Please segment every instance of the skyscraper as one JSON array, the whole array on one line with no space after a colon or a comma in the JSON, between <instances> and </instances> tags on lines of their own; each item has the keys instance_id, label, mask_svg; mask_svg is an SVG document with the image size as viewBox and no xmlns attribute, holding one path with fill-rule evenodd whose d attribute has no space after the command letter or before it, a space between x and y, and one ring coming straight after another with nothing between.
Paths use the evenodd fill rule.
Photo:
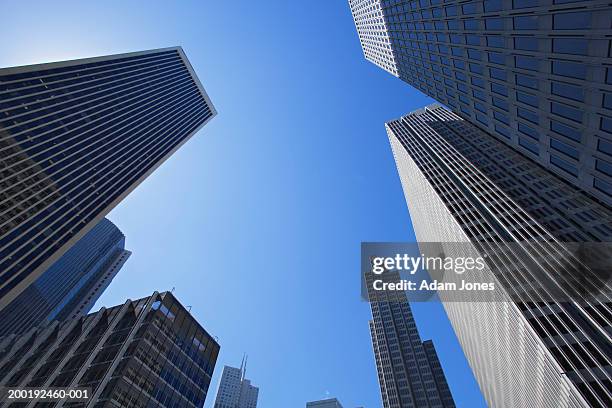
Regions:
<instances>
[{"instance_id":1,"label":"skyscraper","mask_svg":"<svg viewBox=\"0 0 612 408\"><path fill-rule=\"evenodd\" d=\"M328 399L319 400L315 401L307 402L306 407L307 408L343 408L343 407L338 400L339 399L333 398L326 398Z\"/></svg>"},{"instance_id":2,"label":"skyscraper","mask_svg":"<svg viewBox=\"0 0 612 408\"><path fill-rule=\"evenodd\" d=\"M79 402L63 400L61 406L100 407L141 407L150 406L173 407L201 407L204 403L219 351L219 345L197 322L170 292L156 293L151 296L106 309L84 316L60 322L56 321L19 335L11 335L0 338L0 386L20 388L28 387L45 388L89 388L88 398Z\"/></svg>"},{"instance_id":3,"label":"skyscraper","mask_svg":"<svg viewBox=\"0 0 612 408\"><path fill-rule=\"evenodd\" d=\"M236 368L228 366L224 366L215 401L214 408L256 408L259 389L251 384L250 380L245 378L246 372L246 360L244 358L240 368Z\"/></svg>"},{"instance_id":4,"label":"skyscraper","mask_svg":"<svg viewBox=\"0 0 612 408\"><path fill-rule=\"evenodd\" d=\"M5 69L0 71L0 310L9 303L94 226L129 193L213 117L216 111L181 48L164 49Z\"/></svg>"},{"instance_id":5,"label":"skyscraper","mask_svg":"<svg viewBox=\"0 0 612 408\"><path fill-rule=\"evenodd\" d=\"M99 223L86 234L6 307L0 311L0 335L24 332L44 322L67 319L87 314L128 258L131 253L124 249L125 237L115 225L104 217Z\"/></svg>"},{"instance_id":6,"label":"skyscraper","mask_svg":"<svg viewBox=\"0 0 612 408\"><path fill-rule=\"evenodd\" d=\"M384 408L422 407L439 408L454 408L455 404L433 345L431 341L422 342L415 323L405 291L377 291L373 289L374 274L365 273L368 297L372 312L372 319L369 323L382 398ZM399 273L389 271L377 279L399 281Z\"/></svg>"},{"instance_id":7,"label":"skyscraper","mask_svg":"<svg viewBox=\"0 0 612 408\"><path fill-rule=\"evenodd\" d=\"M612 18L612 7L607 0L473 0L460 2L447 0L349 0L360 41L366 58L375 64L452 109L457 115L489 133L562 178L607 203L612 205L612 68L610 64L610 22Z\"/></svg>"},{"instance_id":8,"label":"skyscraper","mask_svg":"<svg viewBox=\"0 0 612 408\"><path fill-rule=\"evenodd\" d=\"M454 257L465 256L466 252L490 255L501 247L509 248L512 256L501 254L487 257L488 272L503 297L500 302L451 301L443 291L439 295L485 398L491 406L534 407L607 407L611 405L610 341L609 336L611 318L609 258L606 276L595 275L588 267L582 267L565 248L568 241L612 242L612 209L450 111L435 105L407 115L386 125L393 152L418 241L443 243L445 254ZM560 299L549 293L553 288L569 295ZM539 290L523 290L528 284ZM578 288L588 288L586 297Z\"/></svg>"}]
</instances>

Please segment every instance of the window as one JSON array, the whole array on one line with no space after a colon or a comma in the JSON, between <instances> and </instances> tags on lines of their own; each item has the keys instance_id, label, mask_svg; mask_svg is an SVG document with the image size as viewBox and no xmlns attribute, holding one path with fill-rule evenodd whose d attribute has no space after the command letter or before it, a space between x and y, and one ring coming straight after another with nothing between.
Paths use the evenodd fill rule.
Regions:
<instances>
[{"instance_id":1,"label":"window","mask_svg":"<svg viewBox=\"0 0 612 408\"><path fill-rule=\"evenodd\" d=\"M607 70L606 79L606 83L608 84L612 84L612 68L608 68Z\"/></svg>"},{"instance_id":2,"label":"window","mask_svg":"<svg viewBox=\"0 0 612 408\"><path fill-rule=\"evenodd\" d=\"M465 62L462 60L453 60L453 64L455 67L456 68L461 69L465 69Z\"/></svg>"},{"instance_id":3,"label":"window","mask_svg":"<svg viewBox=\"0 0 612 408\"><path fill-rule=\"evenodd\" d=\"M476 35L469 35L469 33L466 37L466 43L469 45L474 45L479 46L480 44L480 37Z\"/></svg>"},{"instance_id":4,"label":"window","mask_svg":"<svg viewBox=\"0 0 612 408\"><path fill-rule=\"evenodd\" d=\"M538 100L537 96L517 91L516 93L516 97L518 101L525 103L534 107L538 107Z\"/></svg>"},{"instance_id":5,"label":"window","mask_svg":"<svg viewBox=\"0 0 612 408\"><path fill-rule=\"evenodd\" d=\"M489 18L485 20L486 24L486 29L489 30L503 30L504 28L504 20L501 18Z\"/></svg>"},{"instance_id":6,"label":"window","mask_svg":"<svg viewBox=\"0 0 612 408\"><path fill-rule=\"evenodd\" d=\"M612 164L602 160L598 159L596 162L596 169L611 177L612 177Z\"/></svg>"},{"instance_id":7,"label":"window","mask_svg":"<svg viewBox=\"0 0 612 408\"><path fill-rule=\"evenodd\" d=\"M514 9L515 8L522 8L535 7L539 5L539 0L513 0Z\"/></svg>"},{"instance_id":8,"label":"window","mask_svg":"<svg viewBox=\"0 0 612 408\"><path fill-rule=\"evenodd\" d=\"M503 37L499 36L487 36L487 45L491 47L498 48L504 48L505 46L505 42Z\"/></svg>"},{"instance_id":9,"label":"window","mask_svg":"<svg viewBox=\"0 0 612 408\"><path fill-rule=\"evenodd\" d=\"M538 71L539 66L538 65L538 61L536 58L524 56L517 55L516 57L515 55L515 66L518 68L529 70Z\"/></svg>"},{"instance_id":10,"label":"window","mask_svg":"<svg viewBox=\"0 0 612 408\"><path fill-rule=\"evenodd\" d=\"M570 38L554 38L553 41L553 51L559 53L565 54L580 55L588 55L588 42L586 39Z\"/></svg>"},{"instance_id":11,"label":"window","mask_svg":"<svg viewBox=\"0 0 612 408\"><path fill-rule=\"evenodd\" d=\"M476 117L477 121L484 125L486 126L484 127L488 127L488 120L487 116L476 113Z\"/></svg>"},{"instance_id":12,"label":"window","mask_svg":"<svg viewBox=\"0 0 612 408\"><path fill-rule=\"evenodd\" d=\"M538 39L534 37L518 37L514 38L514 45L515 49L522 50L533 51L537 51L538 49Z\"/></svg>"},{"instance_id":13,"label":"window","mask_svg":"<svg viewBox=\"0 0 612 408\"><path fill-rule=\"evenodd\" d=\"M538 26L538 16L519 16L514 18L514 28L517 30L537 30Z\"/></svg>"},{"instance_id":14,"label":"window","mask_svg":"<svg viewBox=\"0 0 612 408\"><path fill-rule=\"evenodd\" d=\"M494 127L496 132L508 139L511 139L511 136L509 131L506 127L499 125L496 124Z\"/></svg>"},{"instance_id":15,"label":"window","mask_svg":"<svg viewBox=\"0 0 612 408\"><path fill-rule=\"evenodd\" d=\"M483 91L477 90L473 90L472 92L474 97L483 101L486 101L486 96Z\"/></svg>"},{"instance_id":16,"label":"window","mask_svg":"<svg viewBox=\"0 0 612 408\"><path fill-rule=\"evenodd\" d=\"M582 141L581 140L581 133L576 129L572 127L553 120L551 120L550 127L551 130L559 134L569 138L578 142Z\"/></svg>"},{"instance_id":17,"label":"window","mask_svg":"<svg viewBox=\"0 0 612 408\"><path fill-rule=\"evenodd\" d=\"M485 12L501 11L503 8L502 4L502 0L485 0L484 4L484 8Z\"/></svg>"},{"instance_id":18,"label":"window","mask_svg":"<svg viewBox=\"0 0 612 408\"><path fill-rule=\"evenodd\" d=\"M534 89L538 89L538 82L536 78L531 77L521 74L516 74L516 83L519 85L527 87Z\"/></svg>"},{"instance_id":19,"label":"window","mask_svg":"<svg viewBox=\"0 0 612 408\"><path fill-rule=\"evenodd\" d=\"M492 100L493 105L497 107L506 111L508 111L508 102L499 98L493 97Z\"/></svg>"},{"instance_id":20,"label":"window","mask_svg":"<svg viewBox=\"0 0 612 408\"><path fill-rule=\"evenodd\" d=\"M492 83L491 86L492 93L493 92L504 96L508 96L508 92L506 87L502 85L496 83Z\"/></svg>"},{"instance_id":21,"label":"window","mask_svg":"<svg viewBox=\"0 0 612 408\"><path fill-rule=\"evenodd\" d=\"M583 64L566 61L560 61L552 61L552 70L553 74L574 78L581 79L586 79L586 71L587 69L586 64Z\"/></svg>"},{"instance_id":22,"label":"window","mask_svg":"<svg viewBox=\"0 0 612 408\"><path fill-rule=\"evenodd\" d=\"M465 15L469 14L473 14L477 13L477 4L475 3L467 3L469 4L464 4L462 7L463 14Z\"/></svg>"},{"instance_id":23,"label":"window","mask_svg":"<svg viewBox=\"0 0 612 408\"><path fill-rule=\"evenodd\" d=\"M518 116L531 122L537 124L539 123L538 116L537 114L528 110L523 108L517 107L517 114Z\"/></svg>"},{"instance_id":24,"label":"window","mask_svg":"<svg viewBox=\"0 0 612 408\"><path fill-rule=\"evenodd\" d=\"M598 151L605 153L611 156L612 156L612 142L602 139L601 138L598 142Z\"/></svg>"},{"instance_id":25,"label":"window","mask_svg":"<svg viewBox=\"0 0 612 408\"><path fill-rule=\"evenodd\" d=\"M574 176L578 176L578 171L576 167L576 166L561 158L552 154L550 156L550 163L564 171Z\"/></svg>"},{"instance_id":26,"label":"window","mask_svg":"<svg viewBox=\"0 0 612 408\"><path fill-rule=\"evenodd\" d=\"M539 136L536 130L520 122L518 124L518 130L522 133L536 140L539 140Z\"/></svg>"},{"instance_id":27,"label":"window","mask_svg":"<svg viewBox=\"0 0 612 408\"><path fill-rule=\"evenodd\" d=\"M606 182L597 178L594 178L593 185L595 188L603 192L608 195L612 196L612 184Z\"/></svg>"},{"instance_id":28,"label":"window","mask_svg":"<svg viewBox=\"0 0 612 408\"><path fill-rule=\"evenodd\" d=\"M589 29L591 20L591 12L576 12L574 13L563 13L554 15L554 29L564 30Z\"/></svg>"},{"instance_id":29,"label":"window","mask_svg":"<svg viewBox=\"0 0 612 408\"><path fill-rule=\"evenodd\" d=\"M463 56L464 54L463 48L457 47L451 47L453 57L454 56Z\"/></svg>"},{"instance_id":30,"label":"window","mask_svg":"<svg viewBox=\"0 0 612 408\"><path fill-rule=\"evenodd\" d=\"M451 34L450 37L450 42L454 44L462 44L463 42L463 35L459 34Z\"/></svg>"},{"instance_id":31,"label":"window","mask_svg":"<svg viewBox=\"0 0 612 408\"><path fill-rule=\"evenodd\" d=\"M470 59L477 60L481 60L482 58L482 54L480 51L472 49L468 49L468 56Z\"/></svg>"},{"instance_id":32,"label":"window","mask_svg":"<svg viewBox=\"0 0 612 408\"><path fill-rule=\"evenodd\" d=\"M489 68L490 76L493 78L503 80L505 81L506 79L506 71L501 69L493 68Z\"/></svg>"},{"instance_id":33,"label":"window","mask_svg":"<svg viewBox=\"0 0 612 408\"><path fill-rule=\"evenodd\" d=\"M602 117L601 120L600 129L605 131L609 133L612 133L612 119L606 117Z\"/></svg>"},{"instance_id":34,"label":"window","mask_svg":"<svg viewBox=\"0 0 612 408\"><path fill-rule=\"evenodd\" d=\"M577 86L563 83L552 82L551 93L555 95L578 101L584 101L584 92L582 88Z\"/></svg>"},{"instance_id":35,"label":"window","mask_svg":"<svg viewBox=\"0 0 612 408\"><path fill-rule=\"evenodd\" d=\"M448 6L450 7L446 7L446 15L449 16L456 16L457 14L457 7L455 6Z\"/></svg>"},{"instance_id":36,"label":"window","mask_svg":"<svg viewBox=\"0 0 612 408\"><path fill-rule=\"evenodd\" d=\"M464 20L464 26L466 30L479 30L479 21L474 19Z\"/></svg>"},{"instance_id":37,"label":"window","mask_svg":"<svg viewBox=\"0 0 612 408\"><path fill-rule=\"evenodd\" d=\"M457 20L451 20L449 21L448 22L448 26L449 30L459 30L459 21Z\"/></svg>"},{"instance_id":38,"label":"window","mask_svg":"<svg viewBox=\"0 0 612 408\"><path fill-rule=\"evenodd\" d=\"M582 123L582 112L579 110L573 107L559 103L555 102L551 102L551 112L558 115L576 122Z\"/></svg>"},{"instance_id":39,"label":"window","mask_svg":"<svg viewBox=\"0 0 612 408\"><path fill-rule=\"evenodd\" d=\"M467 81L467 79L466 75L461 72L457 71L456 73L455 71L455 78L462 81Z\"/></svg>"},{"instance_id":40,"label":"window","mask_svg":"<svg viewBox=\"0 0 612 408\"><path fill-rule=\"evenodd\" d=\"M504 114L500 112L494 111L493 114L494 118L507 125L509 125L510 121L507 115Z\"/></svg>"},{"instance_id":41,"label":"window","mask_svg":"<svg viewBox=\"0 0 612 408\"><path fill-rule=\"evenodd\" d=\"M469 67L470 72L475 73L482 75L483 73L483 69L481 65L471 63L470 62Z\"/></svg>"},{"instance_id":42,"label":"window","mask_svg":"<svg viewBox=\"0 0 612 408\"><path fill-rule=\"evenodd\" d=\"M525 148L531 152L537 155L539 154L539 145L535 143L531 140L521 137L519 137L518 140L519 141L519 145Z\"/></svg>"},{"instance_id":43,"label":"window","mask_svg":"<svg viewBox=\"0 0 612 408\"><path fill-rule=\"evenodd\" d=\"M579 159L579 152L573 147L567 144L556 139L551 137L550 140L550 147L567 155L575 159Z\"/></svg>"},{"instance_id":44,"label":"window","mask_svg":"<svg viewBox=\"0 0 612 408\"><path fill-rule=\"evenodd\" d=\"M612 110L612 94L608 93L605 93L603 97L603 103L602 105L604 108Z\"/></svg>"},{"instance_id":45,"label":"window","mask_svg":"<svg viewBox=\"0 0 612 408\"><path fill-rule=\"evenodd\" d=\"M489 62L499 64L505 64L505 57L503 54L494 52L489 52L488 54Z\"/></svg>"},{"instance_id":46,"label":"window","mask_svg":"<svg viewBox=\"0 0 612 408\"><path fill-rule=\"evenodd\" d=\"M472 84L478 87L483 88L485 87L485 81L482 79L477 77L473 77L471 80Z\"/></svg>"},{"instance_id":47,"label":"window","mask_svg":"<svg viewBox=\"0 0 612 408\"><path fill-rule=\"evenodd\" d=\"M487 108L486 107L483 103L476 101L474 101L474 108L479 111L483 113L485 113L487 112ZM475 90L474 92L476 92Z\"/></svg>"}]
</instances>

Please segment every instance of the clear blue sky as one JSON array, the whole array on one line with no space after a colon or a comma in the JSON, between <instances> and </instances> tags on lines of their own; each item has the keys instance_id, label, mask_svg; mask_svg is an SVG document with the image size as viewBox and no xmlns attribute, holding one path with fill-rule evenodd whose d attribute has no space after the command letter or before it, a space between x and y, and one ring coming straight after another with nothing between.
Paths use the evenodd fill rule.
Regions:
<instances>
[{"instance_id":1,"label":"clear blue sky","mask_svg":"<svg viewBox=\"0 0 612 408\"><path fill-rule=\"evenodd\" d=\"M223 364L239 365L243 351L249 354L248 375L259 388L261 408L299 407L327 395L338 397L346 408L382 406L368 329L369 305L360 300L359 259L360 241L413 241L414 236L383 123L432 102L417 91L368 62L363 57L346 1L268 1L118 2L2 2L0 66L12 66L182 45L220 114L135 191L108 216L127 236L127 246L134 254L95 307L111 305L175 287L175 293L222 346L206 407L211 407ZM458 407L484 407L484 402L442 308L437 304L412 305L423 340L433 337Z\"/></svg>"}]
</instances>

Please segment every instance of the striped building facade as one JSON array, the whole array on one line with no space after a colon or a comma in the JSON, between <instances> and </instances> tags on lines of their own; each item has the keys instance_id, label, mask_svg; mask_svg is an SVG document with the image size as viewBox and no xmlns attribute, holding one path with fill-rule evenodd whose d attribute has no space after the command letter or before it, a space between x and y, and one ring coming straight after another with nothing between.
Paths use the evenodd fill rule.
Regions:
<instances>
[{"instance_id":1,"label":"striped building facade","mask_svg":"<svg viewBox=\"0 0 612 408\"><path fill-rule=\"evenodd\" d=\"M568 241L604 243L612 237L612 210L507 146L494 137L437 104L407 115L386 125L393 152L418 242L445 242L443 250L450 257L486 256L488 279L495 283L502 297L494 302L479 298L478 294L462 301L454 301L443 291L438 293L485 398L491 407L609 407L612 403L610 332L612 319L610 277L609 267L603 277L584 267L565 249Z\"/></svg>"},{"instance_id":2,"label":"striped building facade","mask_svg":"<svg viewBox=\"0 0 612 408\"><path fill-rule=\"evenodd\" d=\"M130 192L213 117L216 111L181 48L177 47L55 63L0 69L0 310L7 305L93 227Z\"/></svg>"}]
</instances>

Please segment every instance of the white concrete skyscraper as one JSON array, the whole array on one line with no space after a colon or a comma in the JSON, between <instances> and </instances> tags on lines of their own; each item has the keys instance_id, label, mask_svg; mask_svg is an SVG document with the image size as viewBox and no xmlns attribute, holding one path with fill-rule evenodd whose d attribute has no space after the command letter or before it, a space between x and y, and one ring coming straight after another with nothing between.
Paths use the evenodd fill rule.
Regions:
<instances>
[{"instance_id":1,"label":"white concrete skyscraper","mask_svg":"<svg viewBox=\"0 0 612 408\"><path fill-rule=\"evenodd\" d=\"M433 105L386 124L387 130L417 239L421 243L442 243L444 253L453 257L466 256L466 251L488 254L486 271L499 289L500 301L482 301L477 295L463 301L451 300L445 292L438 293L485 398L491 407L545 407L612 407L610 330L612 318L608 243L612 241L612 209L487 133L440 106ZM574 242L589 243L603 249L608 263L602 275L566 248Z\"/></svg>"}]
</instances>

